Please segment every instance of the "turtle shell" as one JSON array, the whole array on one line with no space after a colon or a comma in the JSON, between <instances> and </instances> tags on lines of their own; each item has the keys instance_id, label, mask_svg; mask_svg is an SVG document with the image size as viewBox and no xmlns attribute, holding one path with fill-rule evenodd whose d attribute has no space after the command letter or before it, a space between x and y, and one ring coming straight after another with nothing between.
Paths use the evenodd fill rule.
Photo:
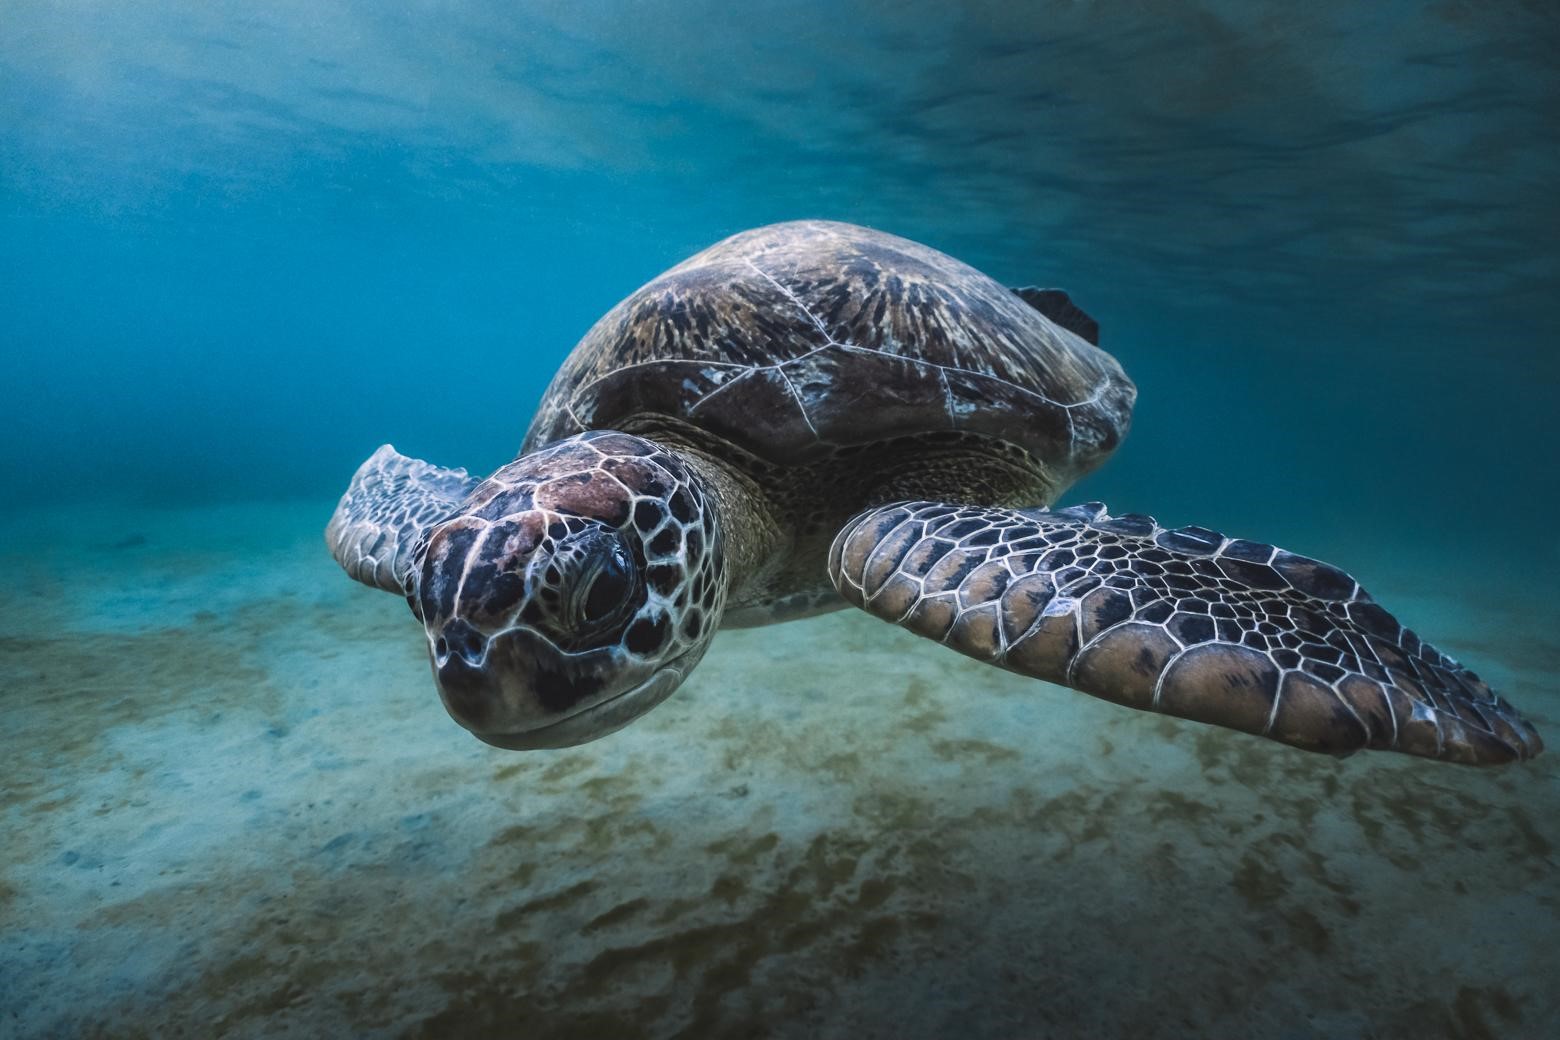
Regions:
<instances>
[{"instance_id":1,"label":"turtle shell","mask_svg":"<svg viewBox=\"0 0 1560 1040\"><path fill-rule=\"evenodd\" d=\"M843 223L802 220L739 233L699 253L636 291L597 322L570 354L547 391L523 451L590 429L622 428L638 417L670 417L693 425L775 464L799 464L821 459L842 448L930 432L961 431L1005 440L1029 450L1060 476L1075 478L1103 461L1126 432L1136 390L1114 359L1076 334L1054 323L1011 290L962 262L904 238Z\"/></svg>"}]
</instances>

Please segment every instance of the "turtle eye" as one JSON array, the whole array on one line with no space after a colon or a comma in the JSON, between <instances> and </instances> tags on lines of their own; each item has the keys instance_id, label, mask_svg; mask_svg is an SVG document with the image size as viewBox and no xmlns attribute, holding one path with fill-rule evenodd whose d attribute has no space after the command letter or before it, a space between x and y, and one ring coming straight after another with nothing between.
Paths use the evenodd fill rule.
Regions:
<instances>
[{"instance_id":1,"label":"turtle eye","mask_svg":"<svg viewBox=\"0 0 1560 1040\"><path fill-rule=\"evenodd\" d=\"M596 565L585 575L575 599L577 615L585 625L596 625L612 618L626 605L633 588L633 576L627 555L621 545L613 545L610 549L598 555Z\"/></svg>"}]
</instances>

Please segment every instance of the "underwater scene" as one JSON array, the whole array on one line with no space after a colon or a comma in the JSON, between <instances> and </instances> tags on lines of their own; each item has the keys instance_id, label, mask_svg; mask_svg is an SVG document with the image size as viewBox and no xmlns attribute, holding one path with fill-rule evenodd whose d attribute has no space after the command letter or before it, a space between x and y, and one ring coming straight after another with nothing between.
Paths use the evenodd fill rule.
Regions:
<instances>
[{"instance_id":1,"label":"underwater scene","mask_svg":"<svg viewBox=\"0 0 1560 1040\"><path fill-rule=\"evenodd\" d=\"M1549 2L1010 1L369 0L8 0L0 6L0 574L0 1037L1548 1038L1560 1035L1560 418L1560 8Z\"/></svg>"}]
</instances>

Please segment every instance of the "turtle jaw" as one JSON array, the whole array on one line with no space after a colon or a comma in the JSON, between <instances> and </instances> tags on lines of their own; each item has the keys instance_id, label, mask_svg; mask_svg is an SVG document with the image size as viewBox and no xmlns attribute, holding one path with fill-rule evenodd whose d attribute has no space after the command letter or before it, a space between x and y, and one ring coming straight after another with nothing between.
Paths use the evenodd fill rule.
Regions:
<instances>
[{"instance_id":1,"label":"turtle jaw","mask_svg":"<svg viewBox=\"0 0 1560 1040\"><path fill-rule=\"evenodd\" d=\"M647 669L644 664L626 667L611 647L578 655L564 654L535 633L512 630L476 646L456 648L457 639L431 649L434 676L444 708L457 723L487 744L512 750L566 747L584 743L619 729L670 696L703 653L700 645Z\"/></svg>"},{"instance_id":2,"label":"turtle jaw","mask_svg":"<svg viewBox=\"0 0 1560 1040\"><path fill-rule=\"evenodd\" d=\"M679 660L662 667L641 683L623 692L559 720L535 728L509 732L484 732L474 729L470 730L478 739L492 746L508 750L534 750L572 747L592 741L622 728L666 699L680 686L687 672Z\"/></svg>"}]
</instances>

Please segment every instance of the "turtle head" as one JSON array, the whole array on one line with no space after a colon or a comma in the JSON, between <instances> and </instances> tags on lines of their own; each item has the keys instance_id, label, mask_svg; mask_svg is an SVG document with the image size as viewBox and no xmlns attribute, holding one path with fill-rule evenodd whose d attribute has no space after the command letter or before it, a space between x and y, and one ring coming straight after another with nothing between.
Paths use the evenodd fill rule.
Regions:
<instances>
[{"instance_id":1,"label":"turtle head","mask_svg":"<svg viewBox=\"0 0 1560 1040\"><path fill-rule=\"evenodd\" d=\"M490 744L515 750L580 744L622 727L670 695L703 654L720 622L726 589L720 526L704 484L677 456L641 438L597 431L556 443L509 463L476 488L457 514L432 527L417 548L407 584L408 603L423 625L443 705L457 722Z\"/></svg>"}]
</instances>

